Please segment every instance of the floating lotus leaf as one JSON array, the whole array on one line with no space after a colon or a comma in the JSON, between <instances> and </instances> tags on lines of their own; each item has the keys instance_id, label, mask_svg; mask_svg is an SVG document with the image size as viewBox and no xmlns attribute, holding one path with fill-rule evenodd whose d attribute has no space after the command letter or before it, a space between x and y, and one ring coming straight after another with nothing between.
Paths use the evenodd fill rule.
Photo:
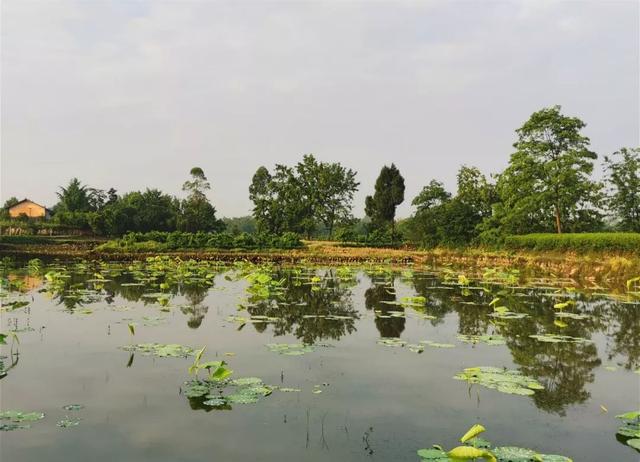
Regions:
<instances>
[{"instance_id":1,"label":"floating lotus leaf","mask_svg":"<svg viewBox=\"0 0 640 462\"><path fill-rule=\"evenodd\" d=\"M279 354L293 356L297 356L306 354L315 350L314 346L302 344L266 344L267 348L271 351Z\"/></svg>"},{"instance_id":2,"label":"floating lotus leaf","mask_svg":"<svg viewBox=\"0 0 640 462\"><path fill-rule=\"evenodd\" d=\"M262 379L261 379L257 377L246 377L242 378L239 378L235 379L230 382L231 385L240 386L247 386L262 385L263 383Z\"/></svg>"},{"instance_id":3,"label":"floating lotus leaf","mask_svg":"<svg viewBox=\"0 0 640 462\"><path fill-rule=\"evenodd\" d=\"M417 451L418 456L421 457L423 462L448 462L451 460L448 456L445 451L438 449L421 449Z\"/></svg>"},{"instance_id":4,"label":"floating lotus leaf","mask_svg":"<svg viewBox=\"0 0 640 462\"><path fill-rule=\"evenodd\" d=\"M70 404L63 406L62 409L69 411L78 411L84 408L84 405L80 404Z\"/></svg>"},{"instance_id":5,"label":"floating lotus leaf","mask_svg":"<svg viewBox=\"0 0 640 462\"><path fill-rule=\"evenodd\" d=\"M383 338L385 337L378 339L377 343L380 345L392 347L401 347L406 346L407 342L398 338Z\"/></svg>"},{"instance_id":6,"label":"floating lotus leaf","mask_svg":"<svg viewBox=\"0 0 640 462\"><path fill-rule=\"evenodd\" d=\"M492 367L475 367L464 369L464 371L455 375L454 378L458 380L464 380L470 383L477 384L505 393L527 396L534 394L535 390L539 390L544 388L541 384L534 379L523 375L518 371L503 369Z\"/></svg>"},{"instance_id":7,"label":"floating lotus leaf","mask_svg":"<svg viewBox=\"0 0 640 462\"><path fill-rule=\"evenodd\" d=\"M226 397L226 400L231 403L242 404L250 404L257 403L259 400L258 396L239 393L237 394L233 394Z\"/></svg>"},{"instance_id":8,"label":"floating lotus leaf","mask_svg":"<svg viewBox=\"0 0 640 462\"><path fill-rule=\"evenodd\" d=\"M195 350L189 347L178 344L170 344L144 343L146 344L127 345L120 348L126 351L134 351L142 353L144 355L151 355L159 357L187 357L193 355Z\"/></svg>"},{"instance_id":9,"label":"floating lotus leaf","mask_svg":"<svg viewBox=\"0 0 640 462\"><path fill-rule=\"evenodd\" d=\"M9 420L13 422L32 422L44 419L44 413L38 412L24 412L12 410L7 410L9 411L0 412L0 420Z\"/></svg>"},{"instance_id":10,"label":"floating lotus leaf","mask_svg":"<svg viewBox=\"0 0 640 462\"><path fill-rule=\"evenodd\" d=\"M427 345L434 348L455 348L455 344L445 343L441 343L435 342L428 340L423 340L418 343L422 344Z\"/></svg>"},{"instance_id":11,"label":"floating lotus leaf","mask_svg":"<svg viewBox=\"0 0 640 462\"><path fill-rule=\"evenodd\" d=\"M503 336L499 335L465 335L461 334L456 337L460 340L465 343L470 343L472 344L481 343L494 346L500 345L504 345L506 342Z\"/></svg>"},{"instance_id":12,"label":"floating lotus leaf","mask_svg":"<svg viewBox=\"0 0 640 462\"><path fill-rule=\"evenodd\" d=\"M0 431L10 431L22 429L27 429L31 428L31 426L27 424L18 424L10 423L8 424L1 424L0 427Z\"/></svg>"},{"instance_id":13,"label":"floating lotus leaf","mask_svg":"<svg viewBox=\"0 0 640 462\"><path fill-rule=\"evenodd\" d=\"M550 334L539 334L537 335L530 335L529 337L537 340L541 342L550 343L592 343L592 341L584 338L578 337L574 337L566 335Z\"/></svg>"},{"instance_id":14,"label":"floating lotus leaf","mask_svg":"<svg viewBox=\"0 0 640 462\"><path fill-rule=\"evenodd\" d=\"M80 422L80 419L74 418L69 418L68 416L63 419L57 422L56 426L63 428L66 428L78 426Z\"/></svg>"},{"instance_id":15,"label":"floating lotus leaf","mask_svg":"<svg viewBox=\"0 0 640 462\"><path fill-rule=\"evenodd\" d=\"M226 404L226 400L222 397L212 397L203 402L204 405L215 407L222 406Z\"/></svg>"},{"instance_id":16,"label":"floating lotus leaf","mask_svg":"<svg viewBox=\"0 0 640 462\"><path fill-rule=\"evenodd\" d=\"M407 347L409 350L415 353L421 353L423 352L425 348L423 345L415 344L408 344Z\"/></svg>"}]
</instances>

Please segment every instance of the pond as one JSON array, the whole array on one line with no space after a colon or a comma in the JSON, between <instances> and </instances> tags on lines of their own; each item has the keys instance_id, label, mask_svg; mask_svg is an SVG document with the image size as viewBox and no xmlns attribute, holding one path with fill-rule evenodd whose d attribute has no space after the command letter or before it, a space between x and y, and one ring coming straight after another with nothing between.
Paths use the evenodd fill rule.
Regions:
<instances>
[{"instance_id":1,"label":"pond","mask_svg":"<svg viewBox=\"0 0 640 462\"><path fill-rule=\"evenodd\" d=\"M3 412L0 459L8 461L257 461L420 461L416 451L438 444L447 449L460 445L459 438L473 424L483 424L492 446L516 446L569 457L576 461L637 461L639 453L625 443L630 438L616 433L624 422L614 416L638 409L640 398L640 298L632 286L628 293L614 294L597 287L575 290L567 280L525 280L515 271L489 270L479 279L449 270L434 272L425 268L373 266L305 267L178 261L159 257L145 262L123 263L89 262L3 263L2 320L0 331L7 335L2 350L1 408Z\"/></svg>"}]
</instances>

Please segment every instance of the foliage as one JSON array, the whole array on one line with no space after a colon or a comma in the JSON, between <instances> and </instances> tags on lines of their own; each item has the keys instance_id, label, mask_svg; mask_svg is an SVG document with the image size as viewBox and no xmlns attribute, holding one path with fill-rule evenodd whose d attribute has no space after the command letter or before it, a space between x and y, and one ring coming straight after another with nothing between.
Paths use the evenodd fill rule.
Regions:
<instances>
[{"instance_id":1,"label":"foliage","mask_svg":"<svg viewBox=\"0 0 640 462\"><path fill-rule=\"evenodd\" d=\"M464 369L464 371L455 375L454 379L467 381L470 384L479 384L492 389L505 393L520 395L533 395L536 390L540 390L545 388L533 378L524 375L517 371L493 367L473 367Z\"/></svg>"},{"instance_id":2,"label":"foliage","mask_svg":"<svg viewBox=\"0 0 640 462\"><path fill-rule=\"evenodd\" d=\"M622 421L623 425L619 427L616 433L625 444L639 451L640 451L640 411L632 411L621 415L617 415L616 418Z\"/></svg>"},{"instance_id":3,"label":"foliage","mask_svg":"<svg viewBox=\"0 0 640 462\"><path fill-rule=\"evenodd\" d=\"M495 447L491 449L492 443L476 436L485 431L484 425L476 424L471 427L459 441L464 444L454 448L447 452L443 450L441 446L435 445L430 449L421 449L416 452L423 462L460 462L470 460L482 459L488 462L529 462L533 461L542 462L573 462L568 458L563 456L540 454L530 449L510 446L502 447Z\"/></svg>"},{"instance_id":4,"label":"foliage","mask_svg":"<svg viewBox=\"0 0 640 462\"><path fill-rule=\"evenodd\" d=\"M301 247L302 243L297 235L293 233L284 233L281 237L264 233L256 234L243 233L235 236L228 233L210 233L204 232L190 233L177 231L169 232L152 231L145 233L128 233L119 239L112 240L97 247L95 251L112 252L124 251L141 252L156 252L189 249L243 249L247 250L258 249L291 249Z\"/></svg>"},{"instance_id":5,"label":"foliage","mask_svg":"<svg viewBox=\"0 0 640 462\"><path fill-rule=\"evenodd\" d=\"M404 179L395 165L393 164L389 167L385 165L381 170L375 184L375 191L373 196L367 196L365 202L365 213L371 219L373 227L384 230L391 227L392 235L392 241L395 237L395 215L397 206L401 204L404 200L404 194L405 188Z\"/></svg>"},{"instance_id":6,"label":"foliage","mask_svg":"<svg viewBox=\"0 0 640 462\"><path fill-rule=\"evenodd\" d=\"M610 187L610 192L608 204L615 218L619 220L619 230L640 232L640 148L631 149L627 148L622 148L610 157L605 156L605 165Z\"/></svg>"},{"instance_id":7,"label":"foliage","mask_svg":"<svg viewBox=\"0 0 640 462\"><path fill-rule=\"evenodd\" d=\"M188 192L188 197L182 201L181 206L180 214L177 221L177 229L188 232L205 231L222 231L225 227L224 223L215 217L216 211L205 194L211 189L211 187L202 169L198 167L193 167L190 172L192 178L191 181L186 181L183 186L183 191Z\"/></svg>"},{"instance_id":8,"label":"foliage","mask_svg":"<svg viewBox=\"0 0 640 462\"><path fill-rule=\"evenodd\" d=\"M496 221L503 234L514 234L533 231L577 231L597 229L600 223L601 186L590 179L596 154L589 149L590 140L580 132L586 124L579 119L561 114L559 105L534 112L526 123L516 131L518 139L514 145L516 151L512 154L508 168L498 177L497 190L501 202L496 209Z\"/></svg>"},{"instance_id":9,"label":"foliage","mask_svg":"<svg viewBox=\"0 0 640 462\"><path fill-rule=\"evenodd\" d=\"M563 234L540 233L534 234L508 236L505 240L505 246L510 249L525 249L545 251L551 250L564 251L596 251L600 250L617 251L634 251L636 252L640 250L640 233L577 233Z\"/></svg>"},{"instance_id":10,"label":"foliage","mask_svg":"<svg viewBox=\"0 0 640 462\"><path fill-rule=\"evenodd\" d=\"M433 180L415 197L412 203L417 209L415 213L403 227L407 239L424 247L446 246L451 247L457 247L467 245L475 240L479 233L478 228L482 221L492 215L492 204L496 201L495 188L477 168L473 167L462 166L458 173L458 190L455 197L445 190L444 186L441 182Z\"/></svg>"},{"instance_id":11,"label":"foliage","mask_svg":"<svg viewBox=\"0 0 640 462\"><path fill-rule=\"evenodd\" d=\"M277 164L272 175L265 167L260 167L254 175L249 190L251 200L254 204L253 214L257 221L259 230L274 233L289 231L300 233L310 237L321 223L331 238L335 225L347 221L351 218L351 202L359 184L355 179L356 173L338 163L318 162L312 154L304 155L302 160L293 167Z\"/></svg>"}]
</instances>

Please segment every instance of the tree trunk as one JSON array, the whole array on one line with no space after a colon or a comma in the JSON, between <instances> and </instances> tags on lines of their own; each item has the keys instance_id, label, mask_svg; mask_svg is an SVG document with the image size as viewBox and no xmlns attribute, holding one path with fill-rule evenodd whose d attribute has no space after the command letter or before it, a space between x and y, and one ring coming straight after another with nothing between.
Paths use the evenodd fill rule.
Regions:
<instances>
[{"instance_id":1,"label":"tree trunk","mask_svg":"<svg viewBox=\"0 0 640 462\"><path fill-rule=\"evenodd\" d=\"M558 206L556 205L555 209L556 225L557 233L560 234L562 233L561 220L560 214L560 210Z\"/></svg>"}]
</instances>

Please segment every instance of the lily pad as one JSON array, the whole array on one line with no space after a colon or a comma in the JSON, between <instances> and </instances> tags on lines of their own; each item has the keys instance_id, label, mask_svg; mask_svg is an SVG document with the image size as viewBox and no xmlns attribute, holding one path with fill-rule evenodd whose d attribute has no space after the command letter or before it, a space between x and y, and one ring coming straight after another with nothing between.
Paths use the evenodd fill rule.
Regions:
<instances>
[{"instance_id":1,"label":"lily pad","mask_svg":"<svg viewBox=\"0 0 640 462\"><path fill-rule=\"evenodd\" d=\"M401 347L406 346L407 342L398 338L386 338L384 337L377 340L377 344L390 347Z\"/></svg>"},{"instance_id":2,"label":"lily pad","mask_svg":"<svg viewBox=\"0 0 640 462\"><path fill-rule=\"evenodd\" d=\"M539 382L532 378L525 376L518 371L491 367L473 367L466 369L462 372L455 375L454 378L458 380L464 380L472 384L478 384L504 393L527 396L535 394L535 390L539 390L544 388Z\"/></svg>"},{"instance_id":3,"label":"lily pad","mask_svg":"<svg viewBox=\"0 0 640 462\"><path fill-rule=\"evenodd\" d=\"M78 411L84 408L84 405L80 404L70 404L63 406L62 409L69 411Z\"/></svg>"},{"instance_id":4,"label":"lily pad","mask_svg":"<svg viewBox=\"0 0 640 462\"><path fill-rule=\"evenodd\" d=\"M32 422L44 419L44 413L40 412L24 412L12 410L7 410L9 411L0 412L0 420L9 420L13 422Z\"/></svg>"},{"instance_id":5,"label":"lily pad","mask_svg":"<svg viewBox=\"0 0 640 462\"><path fill-rule=\"evenodd\" d=\"M121 347L124 351L134 351L142 353L144 355L151 355L159 357L187 357L194 354L195 350L189 347L177 344L144 343L146 344L129 345Z\"/></svg>"},{"instance_id":6,"label":"lily pad","mask_svg":"<svg viewBox=\"0 0 640 462\"><path fill-rule=\"evenodd\" d=\"M277 344L266 344L267 348L271 351L282 355L295 356L303 355L310 352L312 352L316 349L311 345L299 344L283 344L279 343Z\"/></svg>"},{"instance_id":7,"label":"lily pad","mask_svg":"<svg viewBox=\"0 0 640 462\"><path fill-rule=\"evenodd\" d=\"M461 334L457 336L458 340L459 340L465 343L475 344L480 343L493 346L504 345L506 342L503 336L499 335L467 335Z\"/></svg>"}]
</instances>

